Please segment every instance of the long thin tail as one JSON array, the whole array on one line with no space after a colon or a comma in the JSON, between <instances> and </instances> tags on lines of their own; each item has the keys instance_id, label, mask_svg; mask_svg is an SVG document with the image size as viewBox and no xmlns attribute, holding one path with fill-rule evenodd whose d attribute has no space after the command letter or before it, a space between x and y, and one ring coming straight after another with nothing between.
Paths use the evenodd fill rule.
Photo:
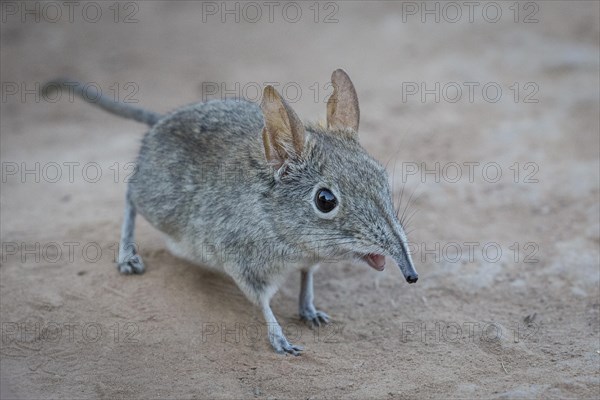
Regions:
<instances>
[{"instance_id":1,"label":"long thin tail","mask_svg":"<svg viewBox=\"0 0 600 400\"><path fill-rule=\"evenodd\" d=\"M62 78L58 78L46 83L42 89L42 93L45 97L50 91L62 88L70 88L79 96L89 103L94 104L111 113L126 118L135 120L151 126L155 125L162 117L160 114L146 110L121 102L115 101L106 96L99 94L94 86L88 85L87 88L81 83L74 80Z\"/></svg>"}]
</instances>

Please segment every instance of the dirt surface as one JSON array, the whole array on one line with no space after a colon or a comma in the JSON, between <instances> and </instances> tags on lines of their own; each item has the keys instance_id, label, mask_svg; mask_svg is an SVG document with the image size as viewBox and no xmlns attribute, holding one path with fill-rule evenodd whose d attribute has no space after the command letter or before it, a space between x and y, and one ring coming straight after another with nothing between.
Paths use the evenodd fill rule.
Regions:
<instances>
[{"instance_id":1,"label":"dirt surface","mask_svg":"<svg viewBox=\"0 0 600 400\"><path fill-rule=\"evenodd\" d=\"M496 23L495 11L484 2L472 13L460 1L461 15L439 2L439 23L417 3L319 3L316 24L313 3L296 3L304 12L297 23L292 9L276 8L270 23L267 6L258 1L262 17L240 2L240 23L196 2L145 2L130 3L98 2L102 17L94 23L94 9L75 8L72 23L64 5L61 16L37 3L3 2L1 32L1 237L1 373L3 398L541 398L594 398L600 392L599 203L599 2L551 2L519 3L496 3L503 13ZM299 275L291 275L271 303L290 340L307 348L301 357L276 355L269 347L260 311L251 306L231 280L169 255L160 234L142 219L138 219L137 239L148 270L143 276L119 276L114 263L128 173L146 127L109 115L64 93L58 102L35 98L35 85L62 74L99 86L106 94L162 112L205 98L244 96L257 101L256 88L276 81L303 120L323 120L330 73L342 66L354 80L361 104L361 143L389 169L396 197L404 190L403 207L414 192L410 210L417 210L408 229L420 282L409 287L391 261L381 274L364 265L339 263L321 266L315 282L316 305L334 318L331 326L312 332L298 321ZM24 14L21 7L39 8L39 14Z\"/></svg>"}]
</instances>

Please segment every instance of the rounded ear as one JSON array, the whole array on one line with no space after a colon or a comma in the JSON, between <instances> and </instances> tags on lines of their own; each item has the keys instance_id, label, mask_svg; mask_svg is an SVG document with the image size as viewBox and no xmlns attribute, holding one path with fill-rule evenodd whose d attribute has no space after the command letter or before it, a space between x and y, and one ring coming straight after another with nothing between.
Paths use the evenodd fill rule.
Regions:
<instances>
[{"instance_id":1,"label":"rounded ear","mask_svg":"<svg viewBox=\"0 0 600 400\"><path fill-rule=\"evenodd\" d=\"M346 72L341 69L337 69L332 74L331 80L333 87L333 92L327 103L327 125L328 129L337 130L343 130L350 129L358 133L360 114L357 95L353 84Z\"/></svg>"},{"instance_id":2,"label":"rounded ear","mask_svg":"<svg viewBox=\"0 0 600 400\"><path fill-rule=\"evenodd\" d=\"M277 168L281 167L284 163L287 160L301 155L304 147L305 131L304 126L296 114L292 109L276 90L273 86L267 85L264 89L261 105L265 124L262 134L265 156L268 162Z\"/></svg>"}]
</instances>

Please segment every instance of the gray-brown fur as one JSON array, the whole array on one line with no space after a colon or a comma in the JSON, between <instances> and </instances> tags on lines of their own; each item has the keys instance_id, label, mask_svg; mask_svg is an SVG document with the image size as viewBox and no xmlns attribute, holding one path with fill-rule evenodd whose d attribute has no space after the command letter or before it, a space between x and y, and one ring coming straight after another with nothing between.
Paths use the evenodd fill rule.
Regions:
<instances>
[{"instance_id":1,"label":"gray-brown fur","mask_svg":"<svg viewBox=\"0 0 600 400\"><path fill-rule=\"evenodd\" d=\"M175 254L191 261L220 270L231 276L251 301L261 307L268 325L270 341L275 351L298 354L302 349L287 342L269 306L269 301L286 275L293 270L303 271L299 315L313 325L328 322L329 317L313 306L312 275L319 261L335 259L358 259L369 254L379 254L393 257L411 283L417 279L406 245L407 241L392 204L392 198L385 169L360 146L354 124L358 124L358 103L353 93L356 109L341 115L328 115L338 130L333 131L313 125L302 126L292 109L270 87L264 91L274 93L276 104L256 104L244 101L213 101L186 106L158 120L143 139L135 174L129 184L125 219L123 225L119 270L124 273L141 273L144 269L141 258L130 245L133 241L135 210L166 235L169 247ZM323 214L316 209L314 196L317 188L329 188L339 201L334 214ZM344 120L350 121L347 129L343 128Z\"/></svg>"}]
</instances>

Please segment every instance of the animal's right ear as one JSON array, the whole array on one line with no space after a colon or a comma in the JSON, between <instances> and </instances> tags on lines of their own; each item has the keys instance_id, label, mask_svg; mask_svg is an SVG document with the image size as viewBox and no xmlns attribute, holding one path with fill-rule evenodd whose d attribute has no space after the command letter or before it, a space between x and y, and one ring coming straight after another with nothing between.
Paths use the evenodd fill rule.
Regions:
<instances>
[{"instance_id":1,"label":"animal's right ear","mask_svg":"<svg viewBox=\"0 0 600 400\"><path fill-rule=\"evenodd\" d=\"M327 125L329 129L340 130L351 130L357 133L359 125L360 115L358 100L354 85L345 71L341 69L337 69L332 74L331 81L333 88L333 92L327 103Z\"/></svg>"},{"instance_id":2,"label":"animal's right ear","mask_svg":"<svg viewBox=\"0 0 600 400\"><path fill-rule=\"evenodd\" d=\"M265 124L262 134L266 160L277 169L281 167L287 159L293 159L299 157L302 153L304 146L305 130L303 124L295 113L291 108L274 88L273 86L269 85L264 88L261 106Z\"/></svg>"}]
</instances>

